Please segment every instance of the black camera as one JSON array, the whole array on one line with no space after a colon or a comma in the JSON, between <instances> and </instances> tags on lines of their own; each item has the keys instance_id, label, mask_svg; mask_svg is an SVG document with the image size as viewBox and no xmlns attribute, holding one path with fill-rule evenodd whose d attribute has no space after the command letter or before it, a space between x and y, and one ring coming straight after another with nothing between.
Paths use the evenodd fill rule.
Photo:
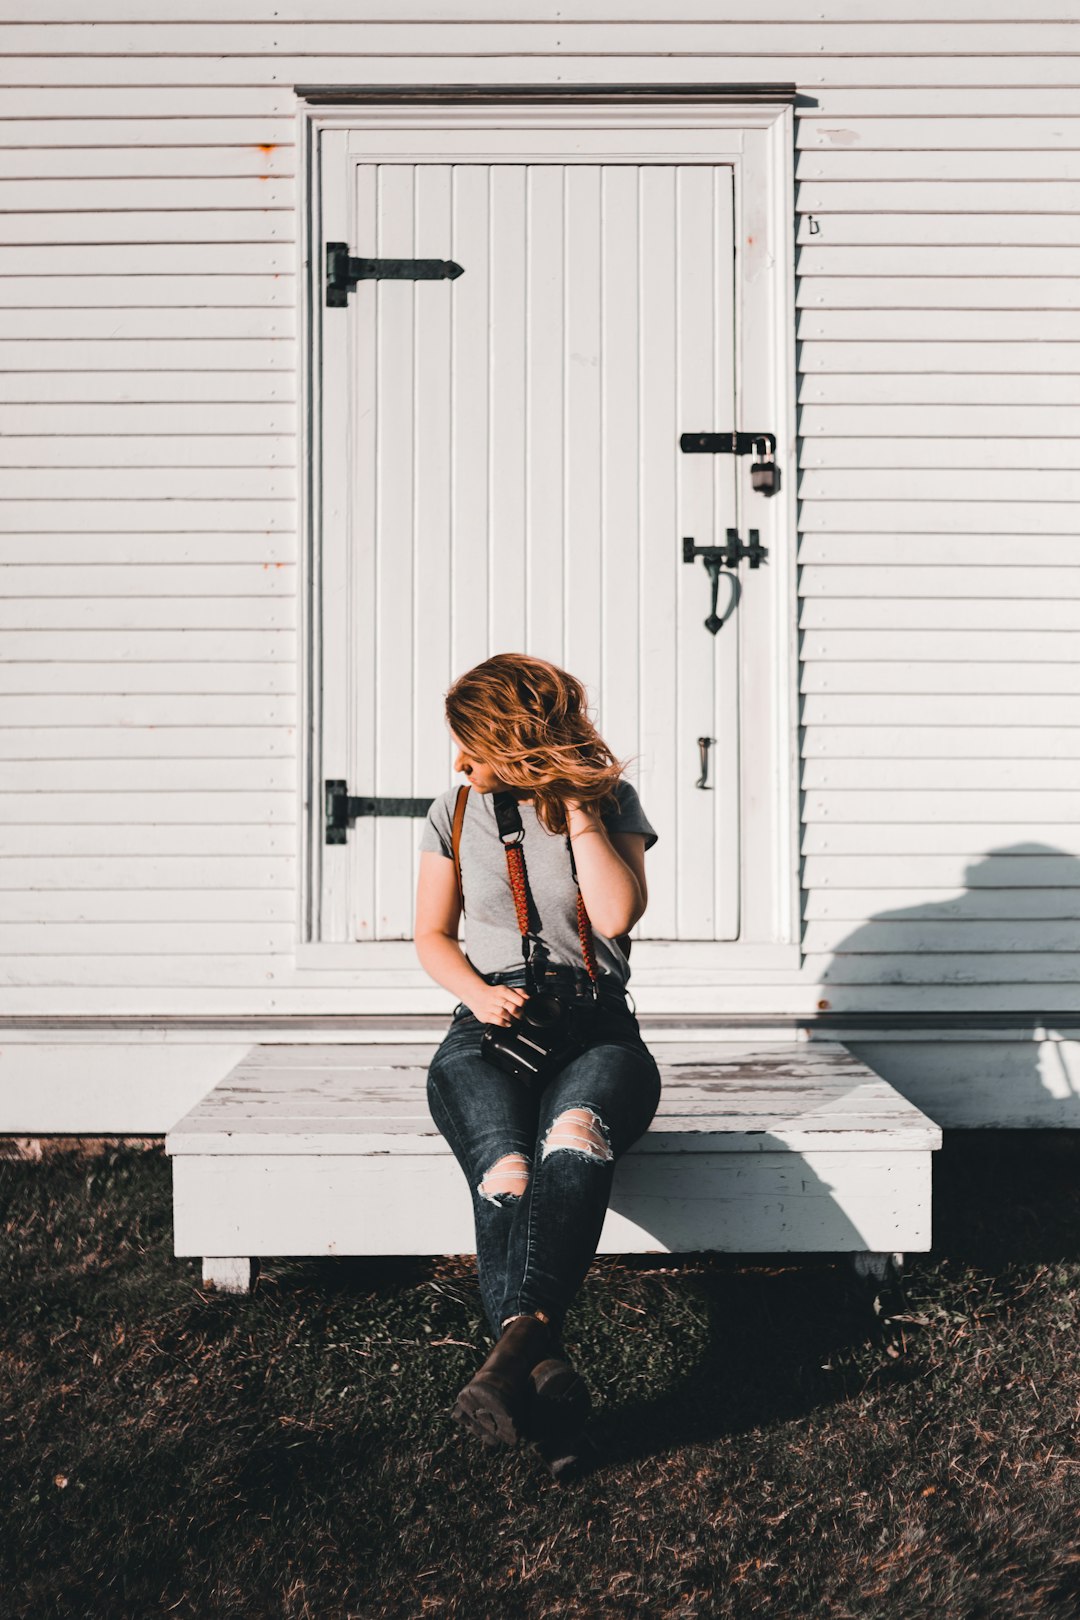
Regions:
<instances>
[{"instance_id":1,"label":"black camera","mask_svg":"<svg viewBox=\"0 0 1080 1620\"><path fill-rule=\"evenodd\" d=\"M480 1044L480 1056L495 1067L519 1079L545 1080L553 1076L573 1058L586 1048L594 1003L590 1001L568 1000L553 991L547 990L533 995L523 1004L510 1027L488 1024L484 1026Z\"/></svg>"}]
</instances>

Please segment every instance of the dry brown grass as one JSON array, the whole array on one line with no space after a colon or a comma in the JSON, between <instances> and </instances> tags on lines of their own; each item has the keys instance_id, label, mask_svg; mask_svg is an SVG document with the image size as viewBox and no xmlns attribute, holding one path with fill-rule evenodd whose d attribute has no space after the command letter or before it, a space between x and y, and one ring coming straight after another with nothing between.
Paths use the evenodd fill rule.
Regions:
<instances>
[{"instance_id":1,"label":"dry brown grass","mask_svg":"<svg viewBox=\"0 0 1080 1620\"><path fill-rule=\"evenodd\" d=\"M529 1453L489 1454L457 1434L446 1411L486 1348L471 1259L268 1261L252 1298L217 1297L201 1289L198 1264L171 1256L170 1166L159 1145L42 1146L0 1160L0 1500L0 1610L4 1620L66 1616L335 1620L349 1616L636 1617L774 1616L1031 1620L1080 1614L1080 1370L1076 1354L1080 1268L1080 1138L1035 1132L950 1136L936 1160L935 1251L909 1261L906 1307L885 1324L861 1307L827 1258L687 1256L597 1259L568 1324L568 1341L594 1389L600 1467L572 1488L556 1487Z\"/></svg>"}]
</instances>

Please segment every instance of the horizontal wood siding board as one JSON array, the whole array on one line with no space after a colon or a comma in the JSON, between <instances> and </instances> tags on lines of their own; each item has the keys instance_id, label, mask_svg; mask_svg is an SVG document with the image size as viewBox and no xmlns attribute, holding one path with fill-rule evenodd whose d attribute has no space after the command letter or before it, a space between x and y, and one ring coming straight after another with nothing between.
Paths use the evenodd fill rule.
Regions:
<instances>
[{"instance_id":1,"label":"horizontal wood siding board","mask_svg":"<svg viewBox=\"0 0 1080 1620\"><path fill-rule=\"evenodd\" d=\"M1032 819L1026 823L1023 837L1018 840L1015 825L989 821L978 823L944 822L932 825L899 821L804 825L801 848L804 855L825 854L835 856L895 853L898 859L906 855L954 857L960 855L973 862L981 861L988 851L993 851L992 875L1003 874L1002 881L1009 881L1009 873L1025 878L1021 862L1032 856L1031 873L1025 880L1040 884L1039 874L1047 869L1033 858L1080 855L1080 833L1073 822ZM965 874L965 883L977 886L984 869ZM1063 874L1069 870L1063 860L1061 868Z\"/></svg>"},{"instance_id":2,"label":"horizontal wood siding board","mask_svg":"<svg viewBox=\"0 0 1080 1620\"><path fill-rule=\"evenodd\" d=\"M80 309L137 311L160 310L166 323L171 310L205 311L212 319L214 313L244 307L271 315L294 316L296 276L266 266L261 274L135 274L122 272L117 265L115 274L80 274L76 272L44 276L6 274L7 255L0 256L0 308L41 309L62 314ZM160 330L164 336L169 330L165 324Z\"/></svg>"},{"instance_id":3,"label":"horizontal wood siding board","mask_svg":"<svg viewBox=\"0 0 1080 1620\"><path fill-rule=\"evenodd\" d=\"M796 302L799 310L841 310L918 312L928 310L1054 311L1080 309L1080 287L1070 278L1041 277L980 280L943 274L921 276L829 277L804 275L797 288Z\"/></svg>"},{"instance_id":4,"label":"horizontal wood siding board","mask_svg":"<svg viewBox=\"0 0 1080 1620\"><path fill-rule=\"evenodd\" d=\"M1075 29L1068 20L991 19L906 21L850 17L841 23L821 15L778 18L771 11L754 17L719 17L703 8L695 14L666 13L661 25L654 8L623 6L590 16L586 8L552 8L530 16L519 7L474 5L449 16L446 5L430 4L409 18L396 0L392 17L330 19L325 7L296 20L277 11L241 22L200 17L184 23L174 19L113 20L108 5L94 21L0 21L0 54L15 60L22 56L108 57L187 56L291 58L295 54L333 57L369 49L390 55L480 46L520 54L558 49L620 54L620 45L658 56L661 41L687 52L711 49L731 55L806 56L812 59L890 57L947 59L950 55L1075 55Z\"/></svg>"},{"instance_id":5,"label":"horizontal wood siding board","mask_svg":"<svg viewBox=\"0 0 1080 1620\"><path fill-rule=\"evenodd\" d=\"M867 23L917 26L924 23L984 26L986 22L986 0L814 0L813 19L834 28ZM35 0L34 19L40 25L103 23L146 24L161 18L154 0ZM425 24L435 21L480 23L507 16L506 0L394 0L394 16L400 23ZM272 17L291 23L341 22L357 26L355 0L277 0ZM655 0L581 0L573 12L576 19L590 23L655 22ZM670 20L679 23L745 23L745 8L727 0L681 0L670 11ZM216 24L240 23L266 26L269 15L266 0L219 0L212 10ZM1073 20L1076 12L1071 0L1039 0L1030 16L1014 15L1028 27ZM565 17L565 7L556 0L530 0L514 6L514 16L524 22L551 22ZM206 0L170 0L169 19L173 24L203 25L209 20ZM772 22L805 23L808 14L804 0L773 0L767 15ZM1 0L0 21L25 22L26 10L17 0Z\"/></svg>"}]
</instances>

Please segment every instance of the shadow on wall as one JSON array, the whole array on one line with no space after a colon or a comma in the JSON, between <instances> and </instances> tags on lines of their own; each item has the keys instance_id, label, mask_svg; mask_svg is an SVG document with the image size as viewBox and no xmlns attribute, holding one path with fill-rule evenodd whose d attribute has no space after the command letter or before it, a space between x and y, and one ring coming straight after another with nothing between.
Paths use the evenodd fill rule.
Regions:
<instances>
[{"instance_id":1,"label":"shadow on wall","mask_svg":"<svg viewBox=\"0 0 1080 1620\"><path fill-rule=\"evenodd\" d=\"M835 1016L811 1027L810 1057L815 1039L837 1041L937 1124L1039 1128L1080 1127L1080 1011L1056 1028L1050 1012L1076 984L1077 919L1080 908L1080 860L1044 843L1024 842L997 849L965 868L963 893L877 914L838 943L822 976ZM703 1220L712 1228L721 1209L725 1249L773 1251L888 1250L892 1219L926 1196L910 1153L872 1155L791 1149L781 1136L762 1131L758 1151L724 1155L722 1164L691 1152L653 1153L617 1172L610 1207L617 1220L600 1253L619 1250L618 1218L637 1224L673 1252L702 1248ZM824 1104L807 1100L805 1087L814 1088L813 1065L793 1056L789 1079L793 1118L810 1110L826 1129L845 1130L871 1102L861 1096L856 1063L850 1088L840 1087ZM717 1048L701 1055L687 1045L673 1062L689 1112L715 1106L726 1094L737 1111L731 1078L716 1074ZM867 1004L866 987L882 989L875 1024L887 1023L889 1002L906 1006L886 1039L857 1040L858 1013L844 1025L845 1000ZM762 1052L740 1060L739 1073L751 1081L782 1078L764 1042ZM934 1015L963 1011L982 1002L968 1029L934 1025ZM649 1135L664 1130L664 1102ZM823 1059L835 1080L837 1060ZM887 993L900 986L903 1002Z\"/></svg>"},{"instance_id":2,"label":"shadow on wall","mask_svg":"<svg viewBox=\"0 0 1080 1620\"><path fill-rule=\"evenodd\" d=\"M880 912L838 944L822 977L834 1011L833 1027L842 1028L846 988L856 988L865 1006L863 986L904 987L907 1007L918 997L926 1011L902 1015L887 1040L858 1039L858 1016L852 1015L852 1036L838 1034L844 1045L918 1107L945 1126L1028 1128L1080 1127L1080 1009L1054 1017L1066 998L1074 998L1080 945L1080 860L1060 849L1038 842L1020 842L993 850L964 869L965 891L951 898ZM969 1029L934 1028L934 1015L974 1007L987 1011L983 1028L975 1011Z\"/></svg>"}]
</instances>

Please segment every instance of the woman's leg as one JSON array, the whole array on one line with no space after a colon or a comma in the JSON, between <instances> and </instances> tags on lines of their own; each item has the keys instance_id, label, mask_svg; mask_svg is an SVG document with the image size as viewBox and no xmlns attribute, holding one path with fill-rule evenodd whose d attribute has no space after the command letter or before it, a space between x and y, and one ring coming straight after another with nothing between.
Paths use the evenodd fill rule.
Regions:
<instances>
[{"instance_id":1,"label":"woman's leg","mask_svg":"<svg viewBox=\"0 0 1080 1620\"><path fill-rule=\"evenodd\" d=\"M641 1038L634 1015L623 1009L601 1016L596 1040L549 1083L540 1097L536 1139L529 1150L534 1160L526 1190L513 1211L506 1262L506 1288L501 1307L502 1322L520 1313L545 1314L560 1337L565 1315L594 1258L607 1210L616 1162L646 1130L654 1117L662 1090L657 1063Z\"/></svg>"},{"instance_id":2,"label":"woman's leg","mask_svg":"<svg viewBox=\"0 0 1080 1620\"><path fill-rule=\"evenodd\" d=\"M468 1180L474 1210L478 1279L484 1307L494 1338L499 1337L506 1284L507 1247L515 1214L528 1183L536 1131L539 1095L478 1056L482 1027L468 1008L455 1013L454 1021L428 1067L427 1098L434 1122L448 1142Z\"/></svg>"}]
</instances>

